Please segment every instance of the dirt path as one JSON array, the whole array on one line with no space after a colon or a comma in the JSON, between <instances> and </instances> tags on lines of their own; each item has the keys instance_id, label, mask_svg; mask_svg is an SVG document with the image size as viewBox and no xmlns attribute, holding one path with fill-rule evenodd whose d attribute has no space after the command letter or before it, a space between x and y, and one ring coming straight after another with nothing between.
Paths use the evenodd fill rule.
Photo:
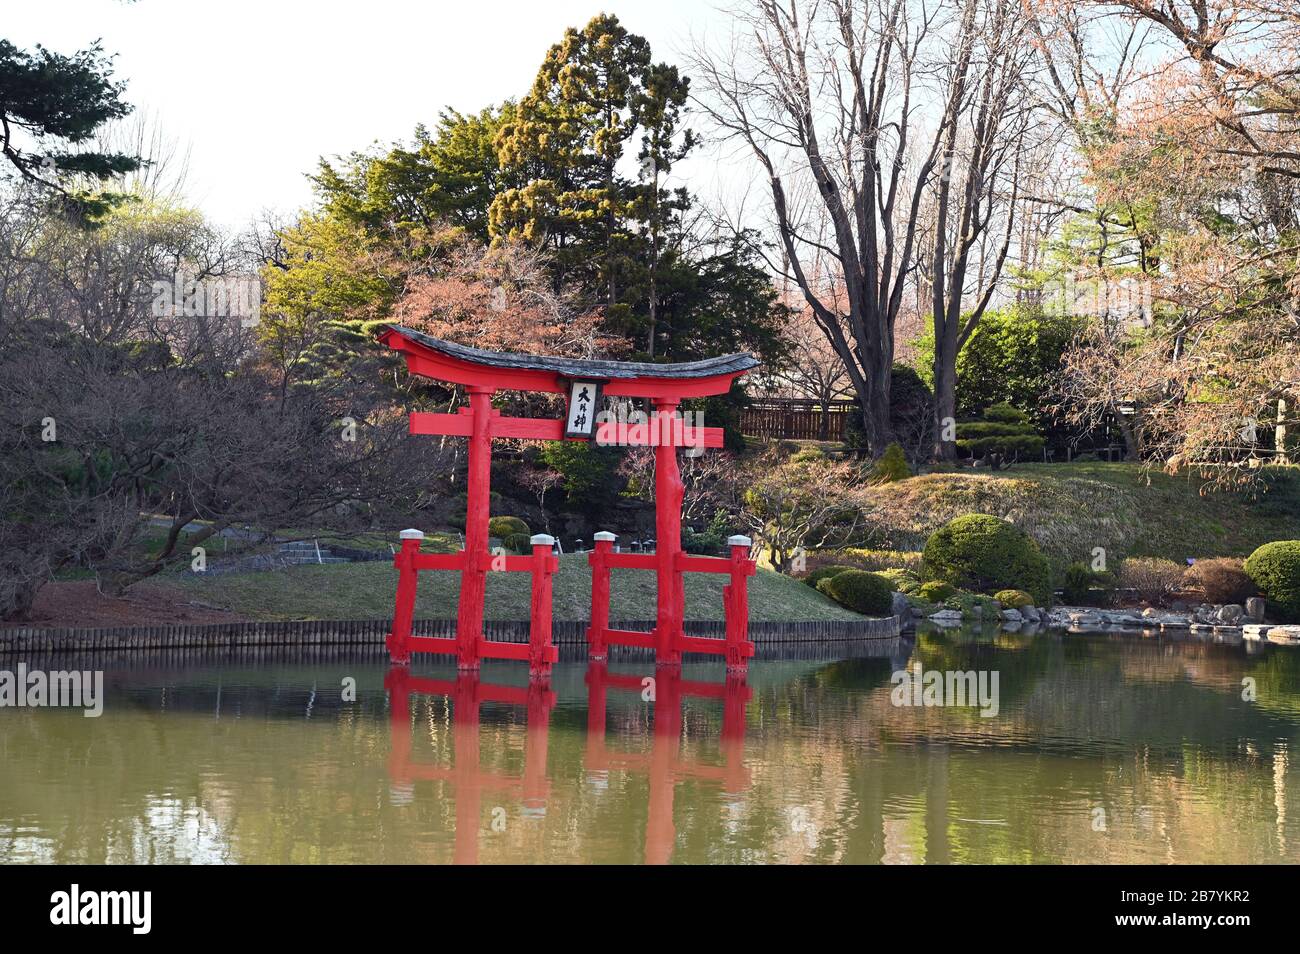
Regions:
<instances>
[{"instance_id":1,"label":"dirt path","mask_svg":"<svg viewBox=\"0 0 1300 954\"><path fill-rule=\"evenodd\" d=\"M186 595L170 588L143 582L130 588L123 598L113 599L100 596L92 580L47 583L38 593L31 620L21 623L0 623L0 628L23 626L56 627L98 627L176 623L212 623L240 621L245 618L237 614L189 602Z\"/></svg>"}]
</instances>

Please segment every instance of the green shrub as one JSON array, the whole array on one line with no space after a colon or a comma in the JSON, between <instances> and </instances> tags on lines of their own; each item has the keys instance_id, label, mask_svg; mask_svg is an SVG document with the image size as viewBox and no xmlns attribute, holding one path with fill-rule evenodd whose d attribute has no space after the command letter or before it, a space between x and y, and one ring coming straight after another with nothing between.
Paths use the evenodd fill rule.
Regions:
<instances>
[{"instance_id":1,"label":"green shrub","mask_svg":"<svg viewBox=\"0 0 1300 954\"><path fill-rule=\"evenodd\" d=\"M1181 588L1184 567L1171 560L1146 557L1132 557L1124 560L1117 575L1120 588L1134 591L1141 601L1154 605L1161 605Z\"/></svg>"},{"instance_id":2,"label":"green shrub","mask_svg":"<svg viewBox=\"0 0 1300 954\"><path fill-rule=\"evenodd\" d=\"M835 564L829 564L818 567L806 574L803 578L803 582L814 588L820 589L819 585L821 581L830 579L844 572L855 569L851 566Z\"/></svg>"},{"instance_id":3,"label":"green shrub","mask_svg":"<svg viewBox=\"0 0 1300 954\"><path fill-rule=\"evenodd\" d=\"M615 501L627 482L617 471L623 457L623 448L598 444L594 441L562 441L546 441L538 458L541 463L563 475L562 485L567 505L589 513L596 513Z\"/></svg>"},{"instance_id":4,"label":"green shrub","mask_svg":"<svg viewBox=\"0 0 1300 954\"><path fill-rule=\"evenodd\" d=\"M507 538L514 534L522 534L529 537L532 533L525 521L518 517L510 516L497 516L490 518L488 526L489 536L502 540L504 545Z\"/></svg>"},{"instance_id":5,"label":"green shrub","mask_svg":"<svg viewBox=\"0 0 1300 954\"><path fill-rule=\"evenodd\" d=\"M923 575L932 580L941 580L977 592L992 592L1007 588L1021 589L1030 594L1038 605L1049 605L1051 597L1050 563L1027 533L1004 520L986 514L966 514L943 525L930 536L923 551Z\"/></svg>"},{"instance_id":6,"label":"green shrub","mask_svg":"<svg viewBox=\"0 0 1300 954\"><path fill-rule=\"evenodd\" d=\"M510 533L503 538L502 543L505 548L510 551L517 554L528 554L532 552L531 535L527 533Z\"/></svg>"},{"instance_id":7,"label":"green shrub","mask_svg":"<svg viewBox=\"0 0 1300 954\"><path fill-rule=\"evenodd\" d=\"M912 475L903 448L896 442L892 442L887 447L884 453L875 463L870 472L869 481L876 484L890 483L906 479Z\"/></svg>"},{"instance_id":8,"label":"green shrub","mask_svg":"<svg viewBox=\"0 0 1300 954\"><path fill-rule=\"evenodd\" d=\"M707 527L699 532L684 524L681 529L683 550L688 553L706 555L717 555L725 550L727 539L732 535L733 519L725 509L717 508Z\"/></svg>"},{"instance_id":9,"label":"green shrub","mask_svg":"<svg viewBox=\"0 0 1300 954\"><path fill-rule=\"evenodd\" d=\"M1010 589L1005 589L997 592L993 598L1005 608L1020 609L1024 607L1034 605L1033 597L1022 590Z\"/></svg>"},{"instance_id":10,"label":"green shrub","mask_svg":"<svg viewBox=\"0 0 1300 954\"><path fill-rule=\"evenodd\" d=\"M1245 561L1244 570L1266 597L1270 611L1285 621L1300 621L1300 540L1270 542L1255 550Z\"/></svg>"},{"instance_id":11,"label":"green shrub","mask_svg":"<svg viewBox=\"0 0 1300 954\"><path fill-rule=\"evenodd\" d=\"M953 597L957 591L955 587L944 581L933 580L922 584L916 589L916 594L926 601L934 603L942 603Z\"/></svg>"},{"instance_id":12,"label":"green shrub","mask_svg":"<svg viewBox=\"0 0 1300 954\"><path fill-rule=\"evenodd\" d=\"M910 595L918 592L922 584L919 576L911 570L899 568L893 568L879 571L879 575L890 581L896 591Z\"/></svg>"},{"instance_id":13,"label":"green shrub","mask_svg":"<svg viewBox=\"0 0 1300 954\"><path fill-rule=\"evenodd\" d=\"M816 586L819 590L850 610L866 615L879 617L893 615L893 588L888 580L877 574L859 570L848 570L829 578L824 579Z\"/></svg>"},{"instance_id":14,"label":"green shrub","mask_svg":"<svg viewBox=\"0 0 1300 954\"><path fill-rule=\"evenodd\" d=\"M956 363L957 414L963 418L1004 399L1030 410L1042 426L1051 419L1047 408L1053 403L1050 393L1051 382L1059 376L1063 355L1088 321L1084 315L1067 314L1071 309L1046 308L1041 305L1010 304L987 309L960 351ZM932 330L914 340L914 363L929 375L933 366L934 340Z\"/></svg>"},{"instance_id":15,"label":"green shrub","mask_svg":"<svg viewBox=\"0 0 1300 954\"><path fill-rule=\"evenodd\" d=\"M1201 591L1206 601L1218 604L1242 604L1248 599L1257 595L1260 590L1245 571L1242 560L1234 558L1212 558L1198 560L1183 572L1183 586Z\"/></svg>"},{"instance_id":16,"label":"green shrub","mask_svg":"<svg viewBox=\"0 0 1300 954\"><path fill-rule=\"evenodd\" d=\"M1045 441L1036 431L1028 415L1004 401L987 408L979 420L957 424L956 443L959 450L973 457L986 459L994 469L999 469L1005 463L1024 457L1035 457L1042 451Z\"/></svg>"},{"instance_id":17,"label":"green shrub","mask_svg":"<svg viewBox=\"0 0 1300 954\"><path fill-rule=\"evenodd\" d=\"M1093 584L1093 573L1085 563L1076 561L1068 565L1064 573L1062 581L1062 598L1067 605L1075 606L1088 604Z\"/></svg>"}]
</instances>

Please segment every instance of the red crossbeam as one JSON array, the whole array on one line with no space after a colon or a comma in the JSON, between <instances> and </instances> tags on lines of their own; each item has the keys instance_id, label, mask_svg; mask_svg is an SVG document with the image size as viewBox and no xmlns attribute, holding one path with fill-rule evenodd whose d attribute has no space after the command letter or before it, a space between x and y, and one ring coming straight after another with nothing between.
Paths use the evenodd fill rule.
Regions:
<instances>
[{"instance_id":1,"label":"red crossbeam","mask_svg":"<svg viewBox=\"0 0 1300 954\"><path fill-rule=\"evenodd\" d=\"M595 440L597 444L627 446L666 446L719 448L723 446L724 433L721 427L684 427L681 417L675 417L670 424L649 423L643 424L609 421L598 425ZM560 420L492 416L489 431L491 437L538 440L564 440L564 421ZM467 414L449 414L414 412L410 415L410 434L467 437L471 435L472 416Z\"/></svg>"}]
</instances>

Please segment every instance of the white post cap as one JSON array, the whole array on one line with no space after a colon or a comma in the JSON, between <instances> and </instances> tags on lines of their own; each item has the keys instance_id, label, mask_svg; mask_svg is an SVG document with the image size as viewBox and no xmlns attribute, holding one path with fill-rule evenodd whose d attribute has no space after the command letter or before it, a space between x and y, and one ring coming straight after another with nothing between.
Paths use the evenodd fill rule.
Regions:
<instances>
[{"instance_id":1,"label":"white post cap","mask_svg":"<svg viewBox=\"0 0 1300 954\"><path fill-rule=\"evenodd\" d=\"M547 534L535 534L530 537L530 544L535 546L540 545L553 546L555 542L555 538L551 535Z\"/></svg>"},{"instance_id":2,"label":"white post cap","mask_svg":"<svg viewBox=\"0 0 1300 954\"><path fill-rule=\"evenodd\" d=\"M612 542L617 539L617 535L611 532L605 531L599 531L594 534L593 539L598 542Z\"/></svg>"},{"instance_id":3,"label":"white post cap","mask_svg":"<svg viewBox=\"0 0 1300 954\"><path fill-rule=\"evenodd\" d=\"M733 546L743 546L748 547L752 545L752 541L749 536L741 535L733 535L728 538L728 545Z\"/></svg>"},{"instance_id":4,"label":"white post cap","mask_svg":"<svg viewBox=\"0 0 1300 954\"><path fill-rule=\"evenodd\" d=\"M425 535L421 530L411 528L402 530L399 535L400 539L406 540L408 539L419 540L423 540Z\"/></svg>"}]
</instances>

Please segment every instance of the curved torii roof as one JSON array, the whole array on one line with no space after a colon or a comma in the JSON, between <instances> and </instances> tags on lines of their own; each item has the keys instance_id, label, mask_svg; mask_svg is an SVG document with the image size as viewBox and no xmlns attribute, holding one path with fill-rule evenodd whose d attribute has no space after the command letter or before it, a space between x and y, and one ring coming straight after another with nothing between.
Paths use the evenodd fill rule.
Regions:
<instances>
[{"instance_id":1,"label":"curved torii roof","mask_svg":"<svg viewBox=\"0 0 1300 954\"><path fill-rule=\"evenodd\" d=\"M597 359L581 359L491 351L453 343L398 325L386 325L377 337L383 343L405 355L410 372L455 384L485 386L498 390L546 391L564 393L570 380L603 381L605 394L613 396L677 397L702 397L726 392L735 378L760 364L758 360L746 352L682 363L625 362Z\"/></svg>"}]
</instances>

